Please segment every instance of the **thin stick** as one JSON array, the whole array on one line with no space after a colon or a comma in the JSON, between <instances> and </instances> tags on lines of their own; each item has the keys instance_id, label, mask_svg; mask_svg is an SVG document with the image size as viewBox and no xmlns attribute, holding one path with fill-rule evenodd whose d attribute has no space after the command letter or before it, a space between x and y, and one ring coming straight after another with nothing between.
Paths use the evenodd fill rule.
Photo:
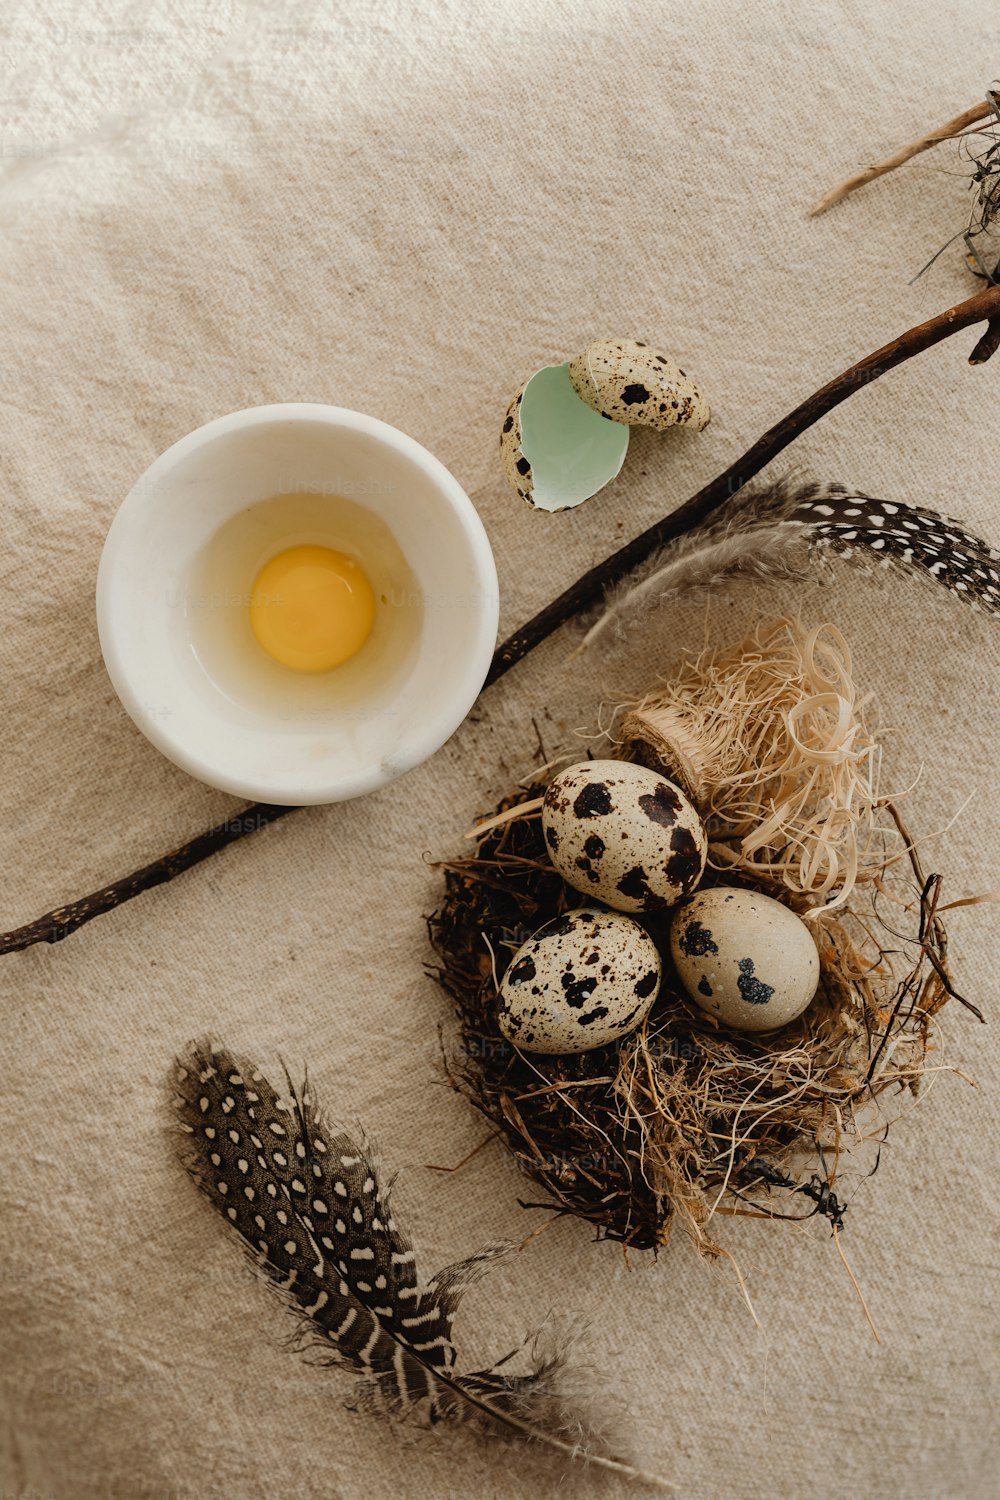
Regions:
<instances>
[{"instance_id":1,"label":"thin stick","mask_svg":"<svg viewBox=\"0 0 1000 1500\"><path fill-rule=\"evenodd\" d=\"M753 1321L757 1328L762 1331L762 1326L753 1306L743 1275L735 1258L724 1248L719 1246L717 1251L731 1263L738 1281L741 1294Z\"/></svg>"},{"instance_id":2,"label":"thin stick","mask_svg":"<svg viewBox=\"0 0 1000 1500\"><path fill-rule=\"evenodd\" d=\"M953 900L943 905L939 905L937 909L939 913L942 913L965 907L1000 901L1000 889L970 897Z\"/></svg>"},{"instance_id":3,"label":"thin stick","mask_svg":"<svg viewBox=\"0 0 1000 1500\"><path fill-rule=\"evenodd\" d=\"M518 1252L525 1250L529 1244L550 1227L566 1215L560 1210L531 1231L516 1247Z\"/></svg>"},{"instance_id":4,"label":"thin stick","mask_svg":"<svg viewBox=\"0 0 1000 1500\"><path fill-rule=\"evenodd\" d=\"M937 945L936 953L926 932L922 932L922 949L948 995L974 1014L981 1023L985 1024L985 1017L980 1009L955 989L946 967L947 949L947 936L945 928L937 915L936 891L930 915L930 926ZM887 809L906 845L914 875L926 893L933 881L940 877L925 877L921 863L912 839L897 809L890 800L885 799L879 804Z\"/></svg>"},{"instance_id":5,"label":"thin stick","mask_svg":"<svg viewBox=\"0 0 1000 1500\"><path fill-rule=\"evenodd\" d=\"M456 1172L462 1168L497 1137L497 1133L493 1132L473 1148L455 1164L450 1166L430 1163L424 1163L425 1169L448 1174Z\"/></svg>"},{"instance_id":6,"label":"thin stick","mask_svg":"<svg viewBox=\"0 0 1000 1500\"><path fill-rule=\"evenodd\" d=\"M592 1088L604 1085L612 1085L615 1081L614 1076L597 1076L545 1085L539 1088L520 1093L512 1097L517 1102L580 1088Z\"/></svg>"},{"instance_id":7,"label":"thin stick","mask_svg":"<svg viewBox=\"0 0 1000 1500\"><path fill-rule=\"evenodd\" d=\"M842 1247L837 1226L833 1225L833 1235L835 1246L853 1285L867 1320L877 1344L881 1345L881 1339L860 1285L847 1259Z\"/></svg>"},{"instance_id":8,"label":"thin stick","mask_svg":"<svg viewBox=\"0 0 1000 1500\"><path fill-rule=\"evenodd\" d=\"M493 829L518 818L540 811L544 801L544 797L540 796L512 807L501 813L475 824L463 837L467 840L477 840Z\"/></svg>"},{"instance_id":9,"label":"thin stick","mask_svg":"<svg viewBox=\"0 0 1000 1500\"><path fill-rule=\"evenodd\" d=\"M974 350L970 362L985 362L1000 344L992 332L1000 328L1000 286L990 286L963 302L918 325L856 363L822 387L758 439L744 455L683 504L587 572L498 647L483 689L490 686L569 620L590 605L660 546L694 528L750 481L799 436L850 395L917 354L972 325L986 321L987 331ZM41 942L57 942L100 915L189 869L225 846L296 809L257 803L158 860L74 902L0 936L0 955L19 951Z\"/></svg>"},{"instance_id":10,"label":"thin stick","mask_svg":"<svg viewBox=\"0 0 1000 1500\"><path fill-rule=\"evenodd\" d=\"M237 814L145 866L86 896L50 912L30 923L0 936L0 955L20 951L41 942L56 943L86 923L149 890L176 877L232 843L267 826L296 809L288 806L259 803L243 809Z\"/></svg>"},{"instance_id":11,"label":"thin stick","mask_svg":"<svg viewBox=\"0 0 1000 1500\"><path fill-rule=\"evenodd\" d=\"M810 217L819 216L857 190L872 181L893 171L914 157L937 144L955 137L972 125L994 113L995 107L990 100L985 99L944 124L929 132L880 163L869 167L840 183L809 210Z\"/></svg>"}]
</instances>

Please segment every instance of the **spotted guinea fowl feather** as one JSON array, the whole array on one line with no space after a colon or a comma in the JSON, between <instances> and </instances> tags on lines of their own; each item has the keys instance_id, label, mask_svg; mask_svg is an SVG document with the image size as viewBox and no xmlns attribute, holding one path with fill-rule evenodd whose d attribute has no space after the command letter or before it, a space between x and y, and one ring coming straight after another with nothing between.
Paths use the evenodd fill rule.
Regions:
<instances>
[{"instance_id":1,"label":"spotted guinea fowl feather","mask_svg":"<svg viewBox=\"0 0 1000 1500\"><path fill-rule=\"evenodd\" d=\"M1000 614L1000 554L957 522L928 508L870 498L839 485L781 483L740 492L709 522L659 551L606 596L602 611L587 632L582 645L589 646L610 631L622 637L638 615L686 593L713 587L737 575L767 579L812 577L823 554L837 554L858 567L892 569L944 585L965 602L990 614Z\"/></svg>"},{"instance_id":2,"label":"spotted guinea fowl feather","mask_svg":"<svg viewBox=\"0 0 1000 1500\"><path fill-rule=\"evenodd\" d=\"M352 1367L391 1410L423 1416L428 1422L474 1414L574 1458L637 1477L649 1478L601 1449L599 1436L585 1433L554 1387L560 1359L538 1360L528 1375L512 1376L495 1369L459 1374L452 1326L462 1294L506 1249L494 1246L443 1270L421 1287L412 1243L394 1218L389 1183L382 1180L367 1143L330 1126L312 1100L308 1082L279 1093L255 1065L216 1044L198 1042L177 1062L175 1101L185 1140L183 1159L194 1180L241 1237L254 1259L302 1315L303 1335L320 1344L329 1361Z\"/></svg>"}]
</instances>

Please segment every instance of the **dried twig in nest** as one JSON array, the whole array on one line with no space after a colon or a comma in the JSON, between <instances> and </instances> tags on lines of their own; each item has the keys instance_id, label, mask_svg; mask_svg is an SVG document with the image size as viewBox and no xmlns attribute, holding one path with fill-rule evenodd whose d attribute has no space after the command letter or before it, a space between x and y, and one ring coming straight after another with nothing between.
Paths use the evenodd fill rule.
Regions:
<instances>
[{"instance_id":1,"label":"dried twig in nest","mask_svg":"<svg viewBox=\"0 0 1000 1500\"><path fill-rule=\"evenodd\" d=\"M809 211L811 217L819 216L868 183L895 170L919 154L942 142L956 138L990 116L995 106L988 97L894 153L888 158L853 175L828 192Z\"/></svg>"},{"instance_id":2,"label":"dried twig in nest","mask_svg":"<svg viewBox=\"0 0 1000 1500\"><path fill-rule=\"evenodd\" d=\"M503 1038L496 1023L496 987L514 951L540 924L581 901L549 864L539 817L517 805L542 793L542 782L502 804L512 815L487 827L475 856L445 865L445 900L428 924L439 962L434 972L455 1003L461 1030L461 1058L453 1079L502 1136L518 1161L562 1211L594 1223L599 1234L641 1249L665 1245L678 1219L704 1255L721 1253L711 1221L717 1212L743 1212L770 1220L821 1214L839 1229L845 1212L834 1186L840 1154L885 1136L889 1097L918 1094L932 1018L954 991L947 964L947 941L939 911L940 877L926 877L897 808L869 797L862 818L870 830L848 902L827 905L813 917L823 970L818 997L799 1020L771 1035L728 1032L690 1002L669 973L645 1025L618 1045L588 1053L555 1057L520 1053ZM791 898L776 870L751 863L710 867L705 883L745 883ZM747 804L744 761L727 806L717 774L712 807L722 821ZM649 930L666 953L666 922L649 919ZM817 886L828 872L816 863ZM768 1195L784 1189L780 1205ZM744 742L748 754L761 742Z\"/></svg>"},{"instance_id":3,"label":"dried twig in nest","mask_svg":"<svg viewBox=\"0 0 1000 1500\"><path fill-rule=\"evenodd\" d=\"M930 131L886 160L849 178L825 195L810 211L812 217L820 215L866 184L898 168L917 155L943 142L958 140L961 154L971 167L970 184L974 194L974 203L966 227L950 237L915 276L916 281L956 239L964 239L968 264L976 276L991 285L1000 285L1000 262L995 261L996 251L985 253L1000 214L1000 91L996 86L988 90L984 99L936 129ZM987 333L977 346L970 363L984 363L1000 346L1000 320L991 319Z\"/></svg>"}]
</instances>

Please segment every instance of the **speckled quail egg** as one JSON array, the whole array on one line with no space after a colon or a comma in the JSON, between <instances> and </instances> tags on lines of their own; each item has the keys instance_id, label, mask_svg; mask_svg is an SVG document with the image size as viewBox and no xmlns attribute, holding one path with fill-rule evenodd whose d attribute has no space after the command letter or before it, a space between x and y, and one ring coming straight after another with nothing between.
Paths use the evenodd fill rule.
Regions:
<instances>
[{"instance_id":1,"label":"speckled quail egg","mask_svg":"<svg viewBox=\"0 0 1000 1500\"><path fill-rule=\"evenodd\" d=\"M600 760L576 763L556 776L546 790L542 811L543 830L551 862L569 884L619 911L652 912L671 906L695 890L704 870L708 846L703 825L693 805L678 787L653 770L624 761Z\"/></svg>"},{"instance_id":2,"label":"speckled quail egg","mask_svg":"<svg viewBox=\"0 0 1000 1500\"><path fill-rule=\"evenodd\" d=\"M665 354L637 340L597 341L570 362L542 367L522 384L505 413L500 436L500 456L506 477L521 498L537 510L556 511L576 506L599 491L619 473L626 455L631 425L643 425L661 429L684 424L700 431L710 419L710 407L699 387Z\"/></svg>"},{"instance_id":3,"label":"speckled quail egg","mask_svg":"<svg viewBox=\"0 0 1000 1500\"><path fill-rule=\"evenodd\" d=\"M767 896L740 888L720 886L700 891L673 914L670 935L671 954L682 985L693 1001L724 1024L743 1031L766 1031L785 1025L803 1013L816 993L820 971L817 947L809 927L786 906Z\"/></svg>"},{"instance_id":4,"label":"speckled quail egg","mask_svg":"<svg viewBox=\"0 0 1000 1500\"><path fill-rule=\"evenodd\" d=\"M602 414L617 422L663 429L684 424L701 431L711 418L710 405L699 387L668 355L638 340L596 341L569 363L569 378L580 398Z\"/></svg>"},{"instance_id":5,"label":"speckled quail egg","mask_svg":"<svg viewBox=\"0 0 1000 1500\"><path fill-rule=\"evenodd\" d=\"M502 1034L522 1051L553 1054L585 1052L606 1046L635 1029L645 1017L659 992L662 960L653 941L637 922L619 913L589 906L569 911L544 925L517 951L501 982L498 1022Z\"/></svg>"}]
</instances>

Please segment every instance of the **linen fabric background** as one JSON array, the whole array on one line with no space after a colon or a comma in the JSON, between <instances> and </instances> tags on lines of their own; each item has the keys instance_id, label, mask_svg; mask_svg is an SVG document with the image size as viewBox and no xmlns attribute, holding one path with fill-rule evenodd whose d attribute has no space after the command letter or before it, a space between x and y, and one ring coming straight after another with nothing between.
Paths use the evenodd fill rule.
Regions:
<instances>
[{"instance_id":1,"label":"linen fabric background","mask_svg":"<svg viewBox=\"0 0 1000 1500\"><path fill-rule=\"evenodd\" d=\"M92 602L100 546L117 505L154 455L207 419L249 405L289 399L347 404L395 423L437 453L473 496L497 552L505 633L624 539L694 491L800 399L855 358L976 289L957 244L911 280L968 214L967 173L951 145L929 154L815 222L805 210L833 182L977 100L997 71L1000 19L987 0L815 4L425 3L301 0L293 7L188 0L34 5L8 0L3 20L4 116L0 132L3 777L2 924L9 928L128 871L239 808L162 760L118 706L101 663ZM905 806L952 901L998 884L996 627L935 590L838 568L826 583L733 589L650 615L627 643L582 661L565 631L489 691L451 743L405 780L362 802L301 812L57 944L3 960L1 1494L11 1500L333 1500L532 1496L555 1482L535 1455L458 1433L397 1432L347 1407L352 1377L310 1365L284 1346L292 1325L177 1165L162 1103L171 1058L189 1037L210 1031L269 1066L309 1064L317 1093L345 1123L361 1119L401 1175L396 1199L427 1273L495 1238L522 1240L547 1219L517 1202L537 1195L496 1142L448 1174L486 1135L483 1121L445 1083L438 1034L450 1005L427 976L423 919L441 892L432 861L455 851L469 822L534 766L537 722L548 753L589 742L601 708L675 666L682 650L734 639L756 618L798 609L808 621L837 620L883 710L886 791L912 787ZM707 1265L679 1238L654 1263L558 1220L469 1296L457 1329L463 1358L495 1359L538 1325L584 1325L571 1362L630 1408L629 1450L692 1498L842 1496L984 1500L996 1483L997 938L995 908L954 912L951 944L960 985L992 1018L985 1028L953 1004L944 1014L940 1070L891 1135L876 1176L855 1186L843 1242L882 1338L876 1345L825 1225L718 1221L757 1312L751 1320L731 1262ZM534 514L508 491L496 458L501 413L523 377L605 335L660 342L705 385L717 414L705 434L637 435L616 485L572 514ZM970 369L966 334L853 395L776 466L945 509L996 544L997 364ZM580 1471L570 1481L578 1496L626 1494L626 1486Z\"/></svg>"}]
</instances>

